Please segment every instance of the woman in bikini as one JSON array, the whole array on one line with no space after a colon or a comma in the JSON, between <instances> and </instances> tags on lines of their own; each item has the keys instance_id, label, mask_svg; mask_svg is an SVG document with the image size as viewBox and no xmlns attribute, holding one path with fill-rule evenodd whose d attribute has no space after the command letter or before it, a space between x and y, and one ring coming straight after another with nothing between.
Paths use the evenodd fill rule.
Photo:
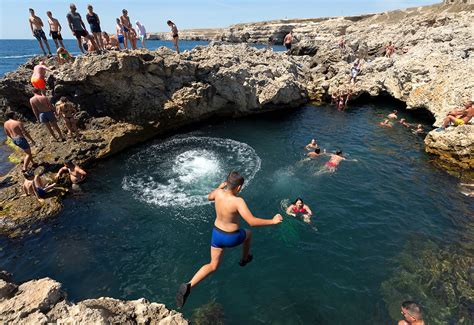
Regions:
<instances>
[{"instance_id":1,"label":"woman in bikini","mask_svg":"<svg viewBox=\"0 0 474 325\"><path fill-rule=\"evenodd\" d=\"M300 215L302 215L304 222L305 222L309 223L312 215L312 212L308 205L304 204L303 200L301 198L297 198L294 202L294 203L289 206L286 211L287 214L291 216L296 217Z\"/></svg>"},{"instance_id":2,"label":"woman in bikini","mask_svg":"<svg viewBox=\"0 0 474 325\"><path fill-rule=\"evenodd\" d=\"M80 134L77 128L77 122L74 115L77 113L77 109L73 103L69 101L66 97L62 96L56 104L56 111L57 115L63 118L65 122L66 126L68 130L68 136L77 140L81 139L80 138Z\"/></svg>"}]
</instances>

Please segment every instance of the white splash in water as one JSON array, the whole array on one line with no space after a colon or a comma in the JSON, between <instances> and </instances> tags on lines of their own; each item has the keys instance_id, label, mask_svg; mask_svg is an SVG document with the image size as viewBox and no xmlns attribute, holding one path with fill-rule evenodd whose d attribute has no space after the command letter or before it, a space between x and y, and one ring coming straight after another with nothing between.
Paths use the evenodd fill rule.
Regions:
<instances>
[{"instance_id":1,"label":"white splash in water","mask_svg":"<svg viewBox=\"0 0 474 325\"><path fill-rule=\"evenodd\" d=\"M127 163L128 175L124 177L122 184L123 189L132 192L136 199L158 206L175 206L190 207L207 204L207 193L220 184L228 173L233 170L239 171L245 178L245 186L251 181L260 168L261 161L254 149L244 143L228 139L204 137L188 137L172 139L160 144L154 145L132 156Z\"/></svg>"}]
</instances>

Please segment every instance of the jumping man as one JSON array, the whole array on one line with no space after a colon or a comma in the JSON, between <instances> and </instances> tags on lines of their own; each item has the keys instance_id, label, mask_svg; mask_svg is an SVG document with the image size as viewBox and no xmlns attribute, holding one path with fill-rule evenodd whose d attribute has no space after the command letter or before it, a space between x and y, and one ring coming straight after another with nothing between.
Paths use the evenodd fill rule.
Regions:
<instances>
[{"instance_id":1,"label":"jumping man","mask_svg":"<svg viewBox=\"0 0 474 325\"><path fill-rule=\"evenodd\" d=\"M237 195L241 190L245 179L237 172L231 172L228 176L226 181L219 185L219 187L208 194L209 201L215 201L216 217L212 233L211 244L211 259L210 263L203 265L188 283L184 283L180 285L176 298L177 307L182 307L190 293L191 289L210 274L216 271L221 261L224 249L234 247L243 243L242 257L239 263L243 267L252 260L252 255L249 255L252 235L250 230L240 228L240 216L251 226L268 226L278 224L282 222L282 216L278 213L271 219L262 219L254 217L247 206L244 200Z\"/></svg>"}]
</instances>

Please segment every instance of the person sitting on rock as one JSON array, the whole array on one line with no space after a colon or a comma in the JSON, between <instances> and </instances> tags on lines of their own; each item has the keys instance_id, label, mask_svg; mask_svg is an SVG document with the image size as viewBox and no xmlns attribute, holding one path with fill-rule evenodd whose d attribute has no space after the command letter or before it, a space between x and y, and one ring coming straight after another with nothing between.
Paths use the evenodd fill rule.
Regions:
<instances>
[{"instance_id":1,"label":"person sitting on rock","mask_svg":"<svg viewBox=\"0 0 474 325\"><path fill-rule=\"evenodd\" d=\"M69 173L72 184L77 184L82 183L85 179L87 175L87 173L81 168L77 165L76 165L71 161L66 161L64 165L58 172L55 178L57 180L59 180L62 174L65 173Z\"/></svg>"},{"instance_id":2,"label":"person sitting on rock","mask_svg":"<svg viewBox=\"0 0 474 325\"><path fill-rule=\"evenodd\" d=\"M26 138L28 138L33 145L35 145L34 141L30 135L24 127L23 123L17 119L15 112L7 112L6 115L7 120L4 124L4 131L14 144L18 147L24 151L25 155L23 163L22 173L26 173L28 169L28 165L32 162L32 168L38 165L34 162L30 146Z\"/></svg>"},{"instance_id":3,"label":"person sitting on rock","mask_svg":"<svg viewBox=\"0 0 474 325\"><path fill-rule=\"evenodd\" d=\"M39 89L33 89L34 96L30 100L30 104L37 121L45 125L50 133L57 142L58 140L52 129L54 128L58 134L61 141L64 141L64 139L60 129L57 124L57 120L55 114L54 108L47 96L43 95Z\"/></svg>"},{"instance_id":4,"label":"person sitting on rock","mask_svg":"<svg viewBox=\"0 0 474 325\"><path fill-rule=\"evenodd\" d=\"M303 217L304 222L309 223L311 219L312 213L312 212L308 205L304 204L303 200L301 198L297 198L293 203L289 205L286 211L287 214L291 216L296 217L300 215Z\"/></svg>"},{"instance_id":5,"label":"person sitting on rock","mask_svg":"<svg viewBox=\"0 0 474 325\"><path fill-rule=\"evenodd\" d=\"M290 53L292 47L293 35L291 30L284 38L283 45L285 46L287 50L287 54L291 54Z\"/></svg>"},{"instance_id":6,"label":"person sitting on rock","mask_svg":"<svg viewBox=\"0 0 474 325\"><path fill-rule=\"evenodd\" d=\"M390 120L391 119L397 120L398 118L397 114L398 112L397 110L393 110L392 113L391 113L387 116Z\"/></svg>"},{"instance_id":7,"label":"person sitting on rock","mask_svg":"<svg viewBox=\"0 0 474 325\"><path fill-rule=\"evenodd\" d=\"M61 47L60 46L57 50L57 58L59 63L61 64L71 62L73 61L73 57L72 56L65 48Z\"/></svg>"},{"instance_id":8,"label":"person sitting on rock","mask_svg":"<svg viewBox=\"0 0 474 325\"><path fill-rule=\"evenodd\" d=\"M357 77L360 73L362 68L362 63L360 59L357 59L353 64L353 65L351 68L350 75L351 73L351 78L350 83L353 84L355 83Z\"/></svg>"},{"instance_id":9,"label":"person sitting on rock","mask_svg":"<svg viewBox=\"0 0 474 325\"><path fill-rule=\"evenodd\" d=\"M451 123L455 124L454 125L454 126L458 126L466 124L470 122L470 121L474 116L474 108L473 103L472 101L468 101L464 104L464 108L461 110L456 110L450 111L445 119L444 119L442 127L441 127L435 130L439 132L443 130Z\"/></svg>"},{"instance_id":10,"label":"person sitting on rock","mask_svg":"<svg viewBox=\"0 0 474 325\"><path fill-rule=\"evenodd\" d=\"M392 128L390 127L393 127L392 121L391 123L389 119L385 119L384 121L379 123L380 126L388 127Z\"/></svg>"},{"instance_id":11,"label":"person sitting on rock","mask_svg":"<svg viewBox=\"0 0 474 325\"><path fill-rule=\"evenodd\" d=\"M40 89L43 94L46 94L46 83L45 79L47 70L48 71L52 71L45 65L44 61L40 61L39 64L35 65L31 79L31 83L35 89Z\"/></svg>"},{"instance_id":12,"label":"person sitting on rock","mask_svg":"<svg viewBox=\"0 0 474 325\"><path fill-rule=\"evenodd\" d=\"M77 122L75 118L77 111L76 105L69 101L64 95L55 105L56 109L56 114L64 119L66 126L68 130L68 136L77 140L81 139L80 138L80 134L77 127Z\"/></svg>"},{"instance_id":13,"label":"person sitting on rock","mask_svg":"<svg viewBox=\"0 0 474 325\"><path fill-rule=\"evenodd\" d=\"M339 90L336 90L336 91L332 93L331 98L331 104L337 105L338 104L339 94Z\"/></svg>"},{"instance_id":14,"label":"person sitting on rock","mask_svg":"<svg viewBox=\"0 0 474 325\"><path fill-rule=\"evenodd\" d=\"M401 314L403 315L404 319L399 321L397 325L424 325L423 316L421 308L419 304L415 302L411 301L404 301L401 305Z\"/></svg>"},{"instance_id":15,"label":"person sitting on rock","mask_svg":"<svg viewBox=\"0 0 474 325\"><path fill-rule=\"evenodd\" d=\"M307 150L311 150L315 149L319 147L316 141L316 139L312 139L310 143L305 146L305 147Z\"/></svg>"},{"instance_id":16,"label":"person sitting on rock","mask_svg":"<svg viewBox=\"0 0 474 325\"><path fill-rule=\"evenodd\" d=\"M385 56L389 58L392 56L395 51L395 47L390 40L389 42L385 47L385 52L386 50Z\"/></svg>"},{"instance_id":17,"label":"person sitting on rock","mask_svg":"<svg viewBox=\"0 0 474 325\"><path fill-rule=\"evenodd\" d=\"M56 186L56 183L45 185L45 181L44 181L39 173L33 174L35 175L24 174L25 180L23 184L22 188L24 192L23 196L33 195L37 198L40 203L43 203L46 195L49 192Z\"/></svg>"}]
</instances>

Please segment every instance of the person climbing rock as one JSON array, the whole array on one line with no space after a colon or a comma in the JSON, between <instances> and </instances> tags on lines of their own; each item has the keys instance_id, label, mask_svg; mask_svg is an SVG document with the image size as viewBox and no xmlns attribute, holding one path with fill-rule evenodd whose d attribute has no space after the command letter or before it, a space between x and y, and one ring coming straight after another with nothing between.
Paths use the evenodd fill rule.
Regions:
<instances>
[{"instance_id":1,"label":"person climbing rock","mask_svg":"<svg viewBox=\"0 0 474 325\"><path fill-rule=\"evenodd\" d=\"M227 177L226 181L222 183L214 190L208 194L209 201L215 201L216 218L212 232L211 243L211 262L202 266L189 282L181 284L176 296L176 304L180 308L184 305L191 291L191 289L213 272L217 270L222 259L224 249L234 247L243 244L242 257L239 263L240 266L244 266L252 261L252 255L250 255L252 232L247 229L240 228L240 216L252 227L276 225L282 222L282 216L278 213L271 219L263 219L254 217L243 198L237 197L244 183L244 178L237 172L233 171Z\"/></svg>"},{"instance_id":2,"label":"person climbing rock","mask_svg":"<svg viewBox=\"0 0 474 325\"><path fill-rule=\"evenodd\" d=\"M47 96L43 95L39 89L33 89L34 96L30 98L30 104L37 121L45 125L50 133L57 142L58 139L53 131L53 128L58 133L60 141L65 141L61 131L58 126L54 108Z\"/></svg>"},{"instance_id":3,"label":"person climbing rock","mask_svg":"<svg viewBox=\"0 0 474 325\"><path fill-rule=\"evenodd\" d=\"M32 168L38 165L34 162L30 146L27 140L28 138L33 145L35 145L35 142L25 128L22 122L18 120L14 112L7 112L6 115L7 120L4 124L4 131L16 146L23 150L25 154L22 170L23 173L26 173L28 169L28 165L32 162Z\"/></svg>"}]
</instances>

